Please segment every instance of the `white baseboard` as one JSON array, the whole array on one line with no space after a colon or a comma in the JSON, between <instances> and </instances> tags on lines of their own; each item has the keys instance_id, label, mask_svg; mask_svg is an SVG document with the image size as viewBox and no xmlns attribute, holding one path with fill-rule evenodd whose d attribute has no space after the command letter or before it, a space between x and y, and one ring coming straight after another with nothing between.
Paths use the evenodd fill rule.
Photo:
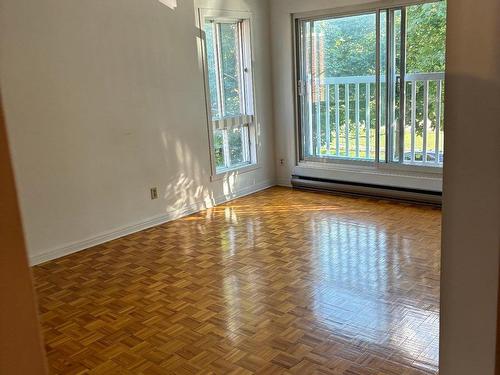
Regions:
<instances>
[{"instance_id":1,"label":"white baseboard","mask_svg":"<svg viewBox=\"0 0 500 375\"><path fill-rule=\"evenodd\" d=\"M196 213L200 211L232 200L241 197L252 194L276 185L275 181L271 180L267 180L258 184L245 188L239 190L226 195L222 195L217 197L209 204L202 202L195 203L174 211L133 224L102 233L87 239L66 244L56 248L48 250L36 255L28 257L31 266L39 264L71 254L118 238L174 220Z\"/></svg>"},{"instance_id":2,"label":"white baseboard","mask_svg":"<svg viewBox=\"0 0 500 375\"><path fill-rule=\"evenodd\" d=\"M277 186L290 187L292 187L291 183L291 179L278 179L276 183Z\"/></svg>"}]
</instances>

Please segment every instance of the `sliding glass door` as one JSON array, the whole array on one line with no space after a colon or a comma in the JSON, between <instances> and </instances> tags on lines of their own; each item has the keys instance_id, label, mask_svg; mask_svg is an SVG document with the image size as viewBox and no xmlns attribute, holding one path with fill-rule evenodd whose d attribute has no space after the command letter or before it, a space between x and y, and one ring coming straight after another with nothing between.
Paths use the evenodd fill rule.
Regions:
<instances>
[{"instance_id":1,"label":"sliding glass door","mask_svg":"<svg viewBox=\"0 0 500 375\"><path fill-rule=\"evenodd\" d=\"M376 9L346 15L301 19L297 19L297 87L299 120L300 152L302 160L344 160L350 162L378 162L440 166L443 161L443 129L442 124L444 80L444 44L446 20L446 5L443 1L388 9Z\"/></svg>"},{"instance_id":2,"label":"sliding glass door","mask_svg":"<svg viewBox=\"0 0 500 375\"><path fill-rule=\"evenodd\" d=\"M370 13L347 17L301 22L302 55L301 60L302 109L304 128L304 155L308 157L318 157L359 158L373 161L375 157L375 96L376 48L376 13Z\"/></svg>"}]
</instances>

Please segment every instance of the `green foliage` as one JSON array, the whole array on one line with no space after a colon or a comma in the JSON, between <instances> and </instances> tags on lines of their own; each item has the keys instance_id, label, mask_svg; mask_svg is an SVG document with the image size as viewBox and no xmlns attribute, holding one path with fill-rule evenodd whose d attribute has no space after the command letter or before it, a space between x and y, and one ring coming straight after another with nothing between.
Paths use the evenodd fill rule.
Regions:
<instances>
[{"instance_id":1,"label":"green foliage","mask_svg":"<svg viewBox=\"0 0 500 375\"><path fill-rule=\"evenodd\" d=\"M224 117L240 115L241 110L240 105L240 83L239 78L240 74L239 61L239 44L238 40L239 36L237 23L216 23L211 21L207 21L204 26L205 36L205 43L207 56L208 76L212 118L217 119ZM218 91L217 74L221 74L222 88ZM224 113L219 113L218 102L222 102ZM219 39L216 43L217 35Z\"/></svg>"},{"instance_id":2,"label":"green foliage","mask_svg":"<svg viewBox=\"0 0 500 375\"><path fill-rule=\"evenodd\" d=\"M446 1L439 1L441 2L431 3L408 7L407 11L406 73L414 73L445 72L446 39ZM416 116L417 120L416 131L418 135L422 135L424 124L424 91L423 86L417 86L416 101ZM437 117L437 86L434 82L429 85L429 102L428 117L430 121L431 128L435 129L438 121ZM411 106L407 105L406 119L409 119L411 115L410 110ZM441 102L444 97L444 86L443 84ZM410 98L407 94L407 103L410 103ZM410 92L409 86L406 93Z\"/></svg>"},{"instance_id":3,"label":"green foliage","mask_svg":"<svg viewBox=\"0 0 500 375\"><path fill-rule=\"evenodd\" d=\"M217 168L221 168L225 167L224 155L223 146L224 141L223 138L223 131L219 130L214 130L214 138L213 136L215 155L215 163Z\"/></svg>"},{"instance_id":4,"label":"green foliage","mask_svg":"<svg viewBox=\"0 0 500 375\"><path fill-rule=\"evenodd\" d=\"M324 52L324 65L322 73L328 77L374 75L376 54L375 48L376 42L376 18L374 14L356 16L327 20L314 21L313 30L319 36ZM407 7L407 40L406 45L407 73L428 72L443 72L445 68L446 7L446 1L431 3ZM381 17L381 28L385 29L385 17ZM400 23L400 15L396 15L396 29ZM383 32L381 50L385 49L384 36ZM398 41L400 36L396 32Z\"/></svg>"},{"instance_id":5,"label":"green foliage","mask_svg":"<svg viewBox=\"0 0 500 375\"><path fill-rule=\"evenodd\" d=\"M375 62L376 52L374 48L376 41L375 15L361 15L356 17L341 18L333 20L326 20L314 22L314 25L324 44L324 60L325 64L324 71L325 75L329 77L367 75L375 75Z\"/></svg>"},{"instance_id":6,"label":"green foliage","mask_svg":"<svg viewBox=\"0 0 500 375\"><path fill-rule=\"evenodd\" d=\"M446 28L446 1L440 1L440 2L408 7L407 16L407 73L430 72L445 72L445 50Z\"/></svg>"},{"instance_id":7,"label":"green foliage","mask_svg":"<svg viewBox=\"0 0 500 375\"><path fill-rule=\"evenodd\" d=\"M240 103L239 70L239 60L238 23L222 23L220 26L220 36L221 40L220 44L221 52L221 63L222 67L221 71L223 76L222 80L223 84L224 110L224 117L229 116L241 115Z\"/></svg>"}]
</instances>

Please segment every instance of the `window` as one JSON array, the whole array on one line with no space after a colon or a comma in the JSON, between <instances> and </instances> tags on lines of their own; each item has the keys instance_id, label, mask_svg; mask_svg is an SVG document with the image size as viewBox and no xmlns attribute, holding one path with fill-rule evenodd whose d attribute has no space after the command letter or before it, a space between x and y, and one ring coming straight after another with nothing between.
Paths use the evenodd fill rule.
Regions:
<instances>
[{"instance_id":1,"label":"window","mask_svg":"<svg viewBox=\"0 0 500 375\"><path fill-rule=\"evenodd\" d=\"M443 143L444 139L443 118L446 18L446 1L436 1L427 3L383 9L369 9L354 13L296 20L297 56L297 81L300 160L340 160L376 163L398 163L403 165L441 167L444 159Z\"/></svg>"},{"instance_id":2,"label":"window","mask_svg":"<svg viewBox=\"0 0 500 375\"><path fill-rule=\"evenodd\" d=\"M225 17L212 17L205 14L202 18L204 48L205 52L204 57L207 87L207 99L210 128L211 152L215 174L219 174L231 170L246 166L256 163L254 114L250 36L250 23L248 19Z\"/></svg>"}]
</instances>

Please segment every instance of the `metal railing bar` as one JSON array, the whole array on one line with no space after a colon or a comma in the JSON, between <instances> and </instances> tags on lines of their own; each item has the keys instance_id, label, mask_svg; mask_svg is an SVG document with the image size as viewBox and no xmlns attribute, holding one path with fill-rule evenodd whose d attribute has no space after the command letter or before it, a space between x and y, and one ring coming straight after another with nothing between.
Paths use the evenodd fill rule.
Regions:
<instances>
[{"instance_id":1,"label":"metal railing bar","mask_svg":"<svg viewBox=\"0 0 500 375\"><path fill-rule=\"evenodd\" d=\"M412 89L411 94L411 162L415 162L415 142L416 120L416 99L417 85L417 81L412 81L411 84Z\"/></svg>"},{"instance_id":2,"label":"metal railing bar","mask_svg":"<svg viewBox=\"0 0 500 375\"><path fill-rule=\"evenodd\" d=\"M316 153L314 154L318 155L320 154L321 146L321 102L320 85L316 86L316 104L315 108L316 112Z\"/></svg>"},{"instance_id":3,"label":"metal railing bar","mask_svg":"<svg viewBox=\"0 0 500 375\"><path fill-rule=\"evenodd\" d=\"M325 128L326 136L326 152L328 155L330 154L331 138L330 113L330 85L325 85L325 93L326 109L325 120L326 124Z\"/></svg>"},{"instance_id":4,"label":"metal railing bar","mask_svg":"<svg viewBox=\"0 0 500 375\"><path fill-rule=\"evenodd\" d=\"M445 72L432 72L428 73L409 73L405 75L405 81L424 80L429 80L433 81L440 80L444 80L445 76Z\"/></svg>"},{"instance_id":5,"label":"metal railing bar","mask_svg":"<svg viewBox=\"0 0 500 375\"><path fill-rule=\"evenodd\" d=\"M356 83L355 88L355 113L356 133L356 158L359 158L359 151L360 146L359 137L360 136L359 131L360 120L359 117L360 106L359 104L360 98L359 87L360 83Z\"/></svg>"},{"instance_id":6,"label":"metal railing bar","mask_svg":"<svg viewBox=\"0 0 500 375\"><path fill-rule=\"evenodd\" d=\"M436 133L435 140L435 163L438 164L440 163L440 138L441 116L441 107L442 85L442 81L438 79L437 83L436 104L436 120L435 135Z\"/></svg>"},{"instance_id":7,"label":"metal railing bar","mask_svg":"<svg viewBox=\"0 0 500 375\"><path fill-rule=\"evenodd\" d=\"M334 85L335 91L335 116L336 138L336 156L340 156L339 148L340 150L340 106L339 89L339 85L337 84L338 85Z\"/></svg>"},{"instance_id":8,"label":"metal railing bar","mask_svg":"<svg viewBox=\"0 0 500 375\"><path fill-rule=\"evenodd\" d=\"M349 156L349 132L350 112L350 93L349 84L345 84L345 134L346 148L345 146L346 155Z\"/></svg>"},{"instance_id":9,"label":"metal railing bar","mask_svg":"<svg viewBox=\"0 0 500 375\"><path fill-rule=\"evenodd\" d=\"M327 77L320 81L323 83L330 85L337 84L341 84L370 83L376 83L376 75L370 75L368 76L351 76L331 77ZM405 81L421 81L430 80L435 81L440 80L444 80L445 74L444 72L432 72L430 73L413 73L405 74ZM386 77L381 75L380 79L380 83L386 83ZM313 79L313 81L317 81L320 79L318 78ZM399 73L394 76L399 78Z\"/></svg>"},{"instance_id":10,"label":"metal railing bar","mask_svg":"<svg viewBox=\"0 0 500 375\"><path fill-rule=\"evenodd\" d=\"M422 160L424 163L427 162L427 136L428 116L429 94L429 81L425 81L424 84L424 92L423 121L423 143Z\"/></svg>"},{"instance_id":11,"label":"metal railing bar","mask_svg":"<svg viewBox=\"0 0 500 375\"><path fill-rule=\"evenodd\" d=\"M365 135L366 139L365 144L365 148L366 158L370 157L370 123L371 121L370 116L370 112L371 90L371 84L369 83L365 83Z\"/></svg>"}]
</instances>

